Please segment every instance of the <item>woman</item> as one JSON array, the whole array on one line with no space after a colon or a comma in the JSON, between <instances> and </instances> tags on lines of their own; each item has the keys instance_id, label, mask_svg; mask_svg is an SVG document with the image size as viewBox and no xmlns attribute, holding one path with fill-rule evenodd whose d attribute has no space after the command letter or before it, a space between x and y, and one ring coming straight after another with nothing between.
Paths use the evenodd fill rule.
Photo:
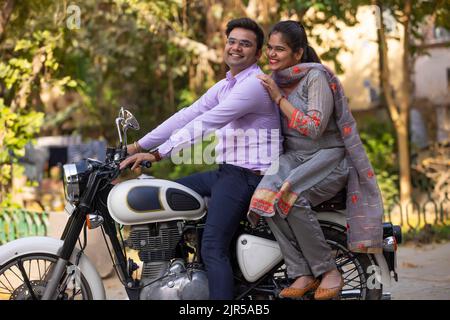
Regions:
<instances>
[{"instance_id":1,"label":"woman","mask_svg":"<svg viewBox=\"0 0 450 320\"><path fill-rule=\"evenodd\" d=\"M280 109L282 116L282 126L285 152L274 165L279 168L277 174L264 176L252 198L248 215L251 222L264 215L281 248L289 276L295 280L289 288L285 288L279 295L296 299L315 289L315 299L322 300L338 296L344 284L342 276L337 268L330 248L327 244L316 216L311 207L331 198L347 187L347 212L349 249L356 252L380 252L382 235L382 206L380 194L371 166L364 151L340 83L330 70L322 65L316 53L308 44L306 33L302 25L295 21L283 21L275 25L270 33L266 52L273 75L260 75L261 82Z\"/></svg>"}]
</instances>

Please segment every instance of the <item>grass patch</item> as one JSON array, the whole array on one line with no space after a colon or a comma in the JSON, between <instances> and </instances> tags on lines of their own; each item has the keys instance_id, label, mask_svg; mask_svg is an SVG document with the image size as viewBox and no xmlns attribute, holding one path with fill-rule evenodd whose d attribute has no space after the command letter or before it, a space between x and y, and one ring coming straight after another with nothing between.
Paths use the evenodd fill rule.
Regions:
<instances>
[{"instance_id":1,"label":"grass patch","mask_svg":"<svg viewBox=\"0 0 450 320\"><path fill-rule=\"evenodd\" d=\"M423 244L438 243L450 241L450 224L448 223L445 225L436 225L426 224L423 228L419 229L411 229L403 234L404 243L408 242L412 242L418 244Z\"/></svg>"}]
</instances>

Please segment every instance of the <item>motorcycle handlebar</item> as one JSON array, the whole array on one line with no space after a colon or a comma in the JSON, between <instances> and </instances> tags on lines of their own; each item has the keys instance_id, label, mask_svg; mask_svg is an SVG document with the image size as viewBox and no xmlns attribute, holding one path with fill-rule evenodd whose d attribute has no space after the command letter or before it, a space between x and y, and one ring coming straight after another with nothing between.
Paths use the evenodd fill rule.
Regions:
<instances>
[{"instance_id":1,"label":"motorcycle handlebar","mask_svg":"<svg viewBox=\"0 0 450 320\"><path fill-rule=\"evenodd\" d=\"M150 168L152 166L152 162L150 161L145 160L141 162L140 162L139 166L142 168ZM127 165L124 169L130 169L133 165L133 163L131 163Z\"/></svg>"},{"instance_id":2,"label":"motorcycle handlebar","mask_svg":"<svg viewBox=\"0 0 450 320\"><path fill-rule=\"evenodd\" d=\"M140 165L142 167L146 168L150 168L152 166L152 162L150 161L145 160L141 162Z\"/></svg>"}]
</instances>

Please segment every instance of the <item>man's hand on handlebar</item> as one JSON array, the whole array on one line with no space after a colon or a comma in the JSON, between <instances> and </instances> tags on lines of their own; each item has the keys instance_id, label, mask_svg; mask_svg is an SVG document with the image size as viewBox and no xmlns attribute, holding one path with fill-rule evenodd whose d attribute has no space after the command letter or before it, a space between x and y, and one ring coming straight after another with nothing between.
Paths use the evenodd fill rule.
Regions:
<instances>
[{"instance_id":1,"label":"man's hand on handlebar","mask_svg":"<svg viewBox=\"0 0 450 320\"><path fill-rule=\"evenodd\" d=\"M128 155L132 155L146 151L137 143L139 142L135 142L132 144L128 144L127 147L127 153Z\"/></svg>"},{"instance_id":2,"label":"man's hand on handlebar","mask_svg":"<svg viewBox=\"0 0 450 320\"><path fill-rule=\"evenodd\" d=\"M136 153L127 158L120 163L120 168L121 170L132 164L131 170L133 170L139 167L142 162L145 161L155 162L157 161L156 157L152 154L148 153Z\"/></svg>"},{"instance_id":3,"label":"man's hand on handlebar","mask_svg":"<svg viewBox=\"0 0 450 320\"><path fill-rule=\"evenodd\" d=\"M127 154L129 155L133 155L137 153L136 146L135 148L134 144L128 144L127 147Z\"/></svg>"}]
</instances>

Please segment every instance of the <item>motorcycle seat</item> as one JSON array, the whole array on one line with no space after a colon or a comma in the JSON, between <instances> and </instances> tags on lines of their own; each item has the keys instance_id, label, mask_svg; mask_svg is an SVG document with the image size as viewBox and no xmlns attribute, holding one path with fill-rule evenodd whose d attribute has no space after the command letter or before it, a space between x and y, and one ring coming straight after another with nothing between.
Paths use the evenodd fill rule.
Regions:
<instances>
[{"instance_id":1,"label":"motorcycle seat","mask_svg":"<svg viewBox=\"0 0 450 320\"><path fill-rule=\"evenodd\" d=\"M347 194L346 188L345 188L340 191L332 198L321 203L311 208L313 211L320 212L329 211L342 210L346 209L346 192Z\"/></svg>"},{"instance_id":2,"label":"motorcycle seat","mask_svg":"<svg viewBox=\"0 0 450 320\"><path fill-rule=\"evenodd\" d=\"M332 198L321 203L311 208L313 211L320 212L342 210L346 209L346 192L347 194L346 188L345 188L340 191L333 197ZM206 210L208 207L208 203L210 199L210 197L203 197Z\"/></svg>"}]
</instances>

